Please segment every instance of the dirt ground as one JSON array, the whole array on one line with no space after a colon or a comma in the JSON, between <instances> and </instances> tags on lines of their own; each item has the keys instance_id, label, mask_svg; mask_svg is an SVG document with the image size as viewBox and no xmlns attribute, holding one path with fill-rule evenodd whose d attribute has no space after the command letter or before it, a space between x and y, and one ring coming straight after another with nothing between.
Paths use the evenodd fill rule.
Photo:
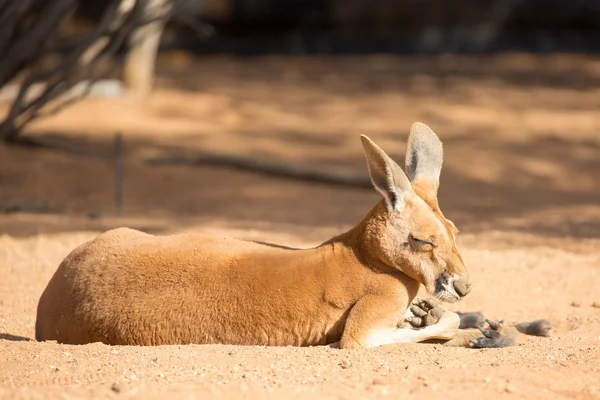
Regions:
<instances>
[{"instance_id":1,"label":"dirt ground","mask_svg":"<svg viewBox=\"0 0 600 400\"><path fill-rule=\"evenodd\" d=\"M226 58L191 58L177 53L160 58L156 91L147 99L89 99L33 125L25 134L74 151L0 146L0 254L0 399L153 398L279 398L302 399L423 398L431 399L478 398L600 399L600 107L600 57L570 55L463 57ZM358 222L379 198L373 189L306 182L210 165L148 165L147 158L210 154L247 157L334 174L343 173L365 178L366 168L358 135L366 133L402 163L408 129L414 120L421 120L436 130L446 146L439 198L443 212L460 228L459 245L475 286L469 296L448 308L459 311L479 311L511 323L546 318L553 324L552 338L521 337L518 347L480 350L446 348L433 344L393 345L367 350L217 346L114 347L98 344L71 346L33 341L37 300L61 260L77 245L104 230L124 225L159 234L198 230L301 247L314 246ZM121 130L125 142L123 215L116 213L113 164L110 158L113 134Z\"/></svg>"}]
</instances>

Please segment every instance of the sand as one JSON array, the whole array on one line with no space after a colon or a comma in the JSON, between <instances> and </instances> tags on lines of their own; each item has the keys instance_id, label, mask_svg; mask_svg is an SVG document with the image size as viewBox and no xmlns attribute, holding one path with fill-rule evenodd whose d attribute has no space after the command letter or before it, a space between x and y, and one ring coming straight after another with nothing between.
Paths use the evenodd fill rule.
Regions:
<instances>
[{"instance_id":1,"label":"sand","mask_svg":"<svg viewBox=\"0 0 600 400\"><path fill-rule=\"evenodd\" d=\"M600 113L600 59L567 55L411 58L374 56L359 58L195 58L171 53L160 59L156 90L148 99L89 99L31 126L25 135L75 149L76 153L0 145L0 242L0 399L157 398L250 398L329 399L398 398L452 399L465 397L555 399L600 399ZM112 227L125 225L156 234L201 231L301 247L314 246L358 222L379 198L375 190L305 182L209 165L147 165L148 157L212 154L249 157L318 171L351 173L364 178L366 168L358 135L366 133L402 164L408 127L417 119L434 127L446 146L439 198L442 210L461 230L458 242L474 286L470 296L448 308L457 311L479 311L512 324L546 317L554 327L550 338L520 336L519 346L502 349L457 349L428 344L394 345L365 350L340 350L325 348L206 346L114 347L101 344L75 346L33 342L37 299L63 257L77 245ZM111 148L114 132L122 131L125 141L124 214L116 214ZM84 156L84 151L108 158Z\"/></svg>"}]
</instances>

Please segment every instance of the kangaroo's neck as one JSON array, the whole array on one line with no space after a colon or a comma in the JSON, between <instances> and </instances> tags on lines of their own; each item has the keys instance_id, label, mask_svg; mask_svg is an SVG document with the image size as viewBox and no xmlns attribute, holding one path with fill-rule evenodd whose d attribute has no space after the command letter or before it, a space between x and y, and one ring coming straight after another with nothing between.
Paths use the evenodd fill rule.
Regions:
<instances>
[{"instance_id":1,"label":"kangaroo's neck","mask_svg":"<svg viewBox=\"0 0 600 400\"><path fill-rule=\"evenodd\" d=\"M374 237L382 232L385 222L382 216L382 208L386 205L382 202L378 202L369 212L360 223L349 230L330 239L321 244L316 250L326 251L339 257L344 258L346 262L351 261L358 266L365 267L373 270L382 272L391 269L392 267L385 265L376 254L376 250Z\"/></svg>"},{"instance_id":2,"label":"kangaroo's neck","mask_svg":"<svg viewBox=\"0 0 600 400\"><path fill-rule=\"evenodd\" d=\"M314 250L314 265L319 265L318 275L324 278L327 289L328 302L339 305L341 310L352 305L360 298L373 290L390 295L405 297L400 308L407 307L419 290L419 283L394 267L384 263L378 253L378 241L385 230L385 203L378 203L361 222L351 229L328 240Z\"/></svg>"}]
</instances>

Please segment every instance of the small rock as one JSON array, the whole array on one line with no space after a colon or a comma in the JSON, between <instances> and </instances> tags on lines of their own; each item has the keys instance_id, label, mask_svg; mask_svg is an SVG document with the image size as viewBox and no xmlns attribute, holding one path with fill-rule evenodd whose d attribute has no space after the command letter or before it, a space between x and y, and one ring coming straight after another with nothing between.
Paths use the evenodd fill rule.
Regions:
<instances>
[{"instance_id":1,"label":"small rock","mask_svg":"<svg viewBox=\"0 0 600 400\"><path fill-rule=\"evenodd\" d=\"M419 375L417 378L422 384L424 387L428 387L429 385L429 383L426 376L422 375Z\"/></svg>"},{"instance_id":2,"label":"small rock","mask_svg":"<svg viewBox=\"0 0 600 400\"><path fill-rule=\"evenodd\" d=\"M375 385L384 385L386 384L385 380L384 380L381 378L374 378L372 382L374 386Z\"/></svg>"},{"instance_id":3,"label":"small rock","mask_svg":"<svg viewBox=\"0 0 600 400\"><path fill-rule=\"evenodd\" d=\"M351 367L351 365L350 361L346 360L342 360L339 365L343 369L347 369Z\"/></svg>"},{"instance_id":4,"label":"small rock","mask_svg":"<svg viewBox=\"0 0 600 400\"><path fill-rule=\"evenodd\" d=\"M121 389L120 385L116 382L112 384L111 389L112 391L116 393L120 393Z\"/></svg>"},{"instance_id":5,"label":"small rock","mask_svg":"<svg viewBox=\"0 0 600 400\"><path fill-rule=\"evenodd\" d=\"M138 378L137 377L135 373L132 373L130 377L130 380L133 381L137 381Z\"/></svg>"},{"instance_id":6,"label":"small rock","mask_svg":"<svg viewBox=\"0 0 600 400\"><path fill-rule=\"evenodd\" d=\"M569 304L573 307L581 307L581 303L577 301L574 300Z\"/></svg>"},{"instance_id":7,"label":"small rock","mask_svg":"<svg viewBox=\"0 0 600 400\"><path fill-rule=\"evenodd\" d=\"M515 391L515 390L511 385L507 385L505 389L506 392L509 393L514 393Z\"/></svg>"},{"instance_id":8,"label":"small rock","mask_svg":"<svg viewBox=\"0 0 600 400\"><path fill-rule=\"evenodd\" d=\"M596 308L600 308L600 302L596 302L598 301L592 303L592 307Z\"/></svg>"}]
</instances>

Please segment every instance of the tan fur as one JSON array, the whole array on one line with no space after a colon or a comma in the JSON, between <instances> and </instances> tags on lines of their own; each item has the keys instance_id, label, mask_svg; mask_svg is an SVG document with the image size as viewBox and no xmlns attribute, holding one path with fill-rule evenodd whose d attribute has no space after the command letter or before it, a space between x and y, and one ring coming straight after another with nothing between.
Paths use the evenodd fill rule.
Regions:
<instances>
[{"instance_id":1,"label":"tan fur","mask_svg":"<svg viewBox=\"0 0 600 400\"><path fill-rule=\"evenodd\" d=\"M455 244L456 229L440 212L436 197L438 182L419 178L419 173L411 183L399 167L367 137L362 136L372 182L384 197L355 228L311 249L290 249L203 234L156 236L125 228L111 230L80 246L65 258L50 281L39 301L36 325L36 339L81 344L99 341L115 345L145 345L207 343L250 345L288 345L301 346L338 343L341 348L372 347L390 343L417 342L433 338L450 339L457 333L460 319L451 312L437 324L423 329L396 328L422 284L440 299L453 303L470 291L469 277ZM408 139L440 148L423 150L414 168L429 171L441 169L441 159L428 159L427 154L441 152L441 144L433 132L420 124Z\"/></svg>"}]
</instances>

